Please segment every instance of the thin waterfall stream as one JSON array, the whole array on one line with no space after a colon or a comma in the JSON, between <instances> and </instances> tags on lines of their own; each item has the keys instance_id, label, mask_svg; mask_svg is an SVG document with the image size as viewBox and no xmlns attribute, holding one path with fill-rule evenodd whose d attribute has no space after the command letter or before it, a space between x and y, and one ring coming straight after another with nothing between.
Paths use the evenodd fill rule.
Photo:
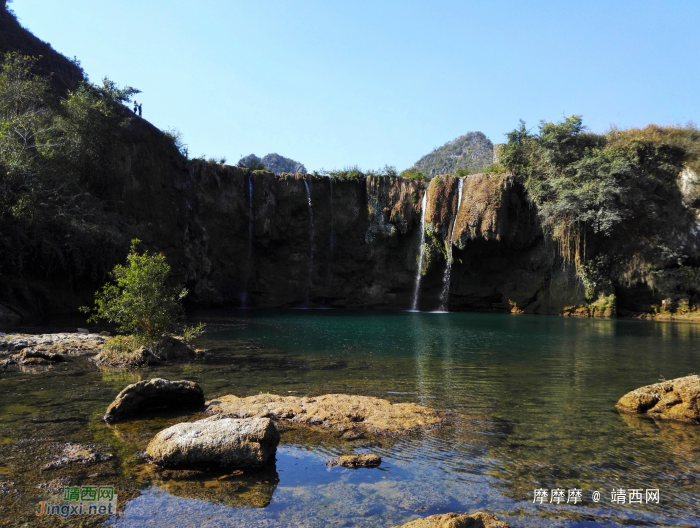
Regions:
<instances>
[{"instance_id":1,"label":"thin waterfall stream","mask_svg":"<svg viewBox=\"0 0 700 528\"><path fill-rule=\"evenodd\" d=\"M425 236L425 217L427 205L427 187L424 191L423 197L421 203L420 237L419 254L418 265L415 277L415 284L413 296L413 300L411 310L416 311L418 310L418 303L422 273L424 256Z\"/></svg>"},{"instance_id":2,"label":"thin waterfall stream","mask_svg":"<svg viewBox=\"0 0 700 528\"><path fill-rule=\"evenodd\" d=\"M334 229L333 200L333 179L329 177L330 195L330 222L329 245L329 249L326 273L326 305L328 301L330 290L331 290L332 264L334 253L334 240L335 236Z\"/></svg>"},{"instance_id":3,"label":"thin waterfall stream","mask_svg":"<svg viewBox=\"0 0 700 528\"><path fill-rule=\"evenodd\" d=\"M447 259L443 283L443 289L440 298L440 311L447 311L451 276L452 258L454 234L457 220L461 204L463 184L463 178L458 179L458 199L452 229L450 235Z\"/></svg>"},{"instance_id":4,"label":"thin waterfall stream","mask_svg":"<svg viewBox=\"0 0 700 528\"><path fill-rule=\"evenodd\" d=\"M248 251L246 272L246 276L243 290L241 298L241 303L242 307L246 308L250 306L250 302L248 290L248 285L252 271L252 263L253 241L254 234L253 213L253 174L251 170L248 179L249 201L248 237Z\"/></svg>"},{"instance_id":5,"label":"thin waterfall stream","mask_svg":"<svg viewBox=\"0 0 700 528\"><path fill-rule=\"evenodd\" d=\"M310 190L308 183L305 179L303 180L307 196L310 221L310 241L309 260L308 275L306 291L306 303L308 306L309 303L312 274L314 254L313 246L314 236L314 220L312 202Z\"/></svg>"}]
</instances>

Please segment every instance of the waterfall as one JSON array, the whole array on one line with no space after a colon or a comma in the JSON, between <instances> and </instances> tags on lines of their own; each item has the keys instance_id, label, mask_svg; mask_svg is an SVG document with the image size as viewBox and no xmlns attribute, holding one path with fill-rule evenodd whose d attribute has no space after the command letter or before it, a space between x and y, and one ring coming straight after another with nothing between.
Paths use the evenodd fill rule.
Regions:
<instances>
[{"instance_id":1,"label":"waterfall","mask_svg":"<svg viewBox=\"0 0 700 528\"><path fill-rule=\"evenodd\" d=\"M308 201L308 205L310 221L310 239L309 262L308 275L306 291L306 304L308 305L309 301L311 284L314 253L313 249L314 233L314 220L311 196L310 190L307 180L303 180L306 191Z\"/></svg>"},{"instance_id":2,"label":"waterfall","mask_svg":"<svg viewBox=\"0 0 700 528\"><path fill-rule=\"evenodd\" d=\"M329 178L330 192L330 224L329 245L329 249L326 273L326 304L328 300L331 287L331 267L334 254L335 233L334 230L333 200L333 177Z\"/></svg>"},{"instance_id":3,"label":"waterfall","mask_svg":"<svg viewBox=\"0 0 700 528\"><path fill-rule=\"evenodd\" d=\"M427 189L426 187L421 203L420 237L419 253L418 266L416 272L412 306L411 310L416 311L418 308L418 302L422 272L424 255L425 235L425 217L427 205Z\"/></svg>"},{"instance_id":4,"label":"waterfall","mask_svg":"<svg viewBox=\"0 0 700 528\"><path fill-rule=\"evenodd\" d=\"M449 295L452 262L453 242L457 219L461 204L463 181L461 177L458 181L458 200L452 230L450 234L447 259L443 282L443 290L440 297L440 311L447 311Z\"/></svg>"},{"instance_id":5,"label":"waterfall","mask_svg":"<svg viewBox=\"0 0 700 528\"><path fill-rule=\"evenodd\" d=\"M254 234L253 215L253 174L251 170L248 180L249 200L248 238L248 250L246 274L242 295L241 302L242 307L247 308L250 304L248 290L248 285L252 270L252 263L253 241Z\"/></svg>"}]
</instances>

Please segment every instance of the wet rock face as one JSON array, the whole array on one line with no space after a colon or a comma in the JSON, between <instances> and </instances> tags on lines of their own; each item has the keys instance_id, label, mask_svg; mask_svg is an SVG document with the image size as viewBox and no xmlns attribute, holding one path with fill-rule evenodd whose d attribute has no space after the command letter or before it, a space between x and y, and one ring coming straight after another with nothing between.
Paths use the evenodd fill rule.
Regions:
<instances>
[{"instance_id":1,"label":"wet rock face","mask_svg":"<svg viewBox=\"0 0 700 528\"><path fill-rule=\"evenodd\" d=\"M464 249L469 240L481 239L495 241L505 240L508 235L508 207L511 201L512 176L480 174L464 177L462 202L455 227L454 241L457 248Z\"/></svg>"},{"instance_id":2,"label":"wet rock face","mask_svg":"<svg viewBox=\"0 0 700 528\"><path fill-rule=\"evenodd\" d=\"M441 427L448 422L447 412L437 410L411 403L393 404L386 400L372 397L337 394L332 394L314 397L281 396L266 394L244 398L228 395L209 402L208 412L237 418L260 417L268 417L278 420L284 420L303 425L331 428L341 433L351 432L354 438L359 437L358 433L365 432L378 435L393 435L406 434Z\"/></svg>"},{"instance_id":3,"label":"wet rock face","mask_svg":"<svg viewBox=\"0 0 700 528\"><path fill-rule=\"evenodd\" d=\"M266 418L239 419L223 418L219 416L193 422L177 424L158 433L148 445L146 452L157 465L168 467L192 467L196 468L219 467L234 468L263 467L274 458L280 436L273 422Z\"/></svg>"},{"instance_id":4,"label":"wet rock face","mask_svg":"<svg viewBox=\"0 0 700 528\"><path fill-rule=\"evenodd\" d=\"M343 455L326 463L329 467L338 466L354 469L359 468L371 468L378 467L381 463L381 458L375 454L362 454L358 455Z\"/></svg>"},{"instance_id":5,"label":"wet rock face","mask_svg":"<svg viewBox=\"0 0 700 528\"><path fill-rule=\"evenodd\" d=\"M110 423L126 418L136 413L152 409L165 408L200 407L205 404L203 389L196 383L189 381L171 381L159 378L155 378L148 381L142 381L128 386L120 392L108 408L104 417L104 421Z\"/></svg>"},{"instance_id":6,"label":"wet rock face","mask_svg":"<svg viewBox=\"0 0 700 528\"><path fill-rule=\"evenodd\" d=\"M633 414L642 414L660 420L668 420L700 425L700 376L692 375L639 388L624 395L617 403L617 407L620 411Z\"/></svg>"},{"instance_id":7,"label":"wet rock face","mask_svg":"<svg viewBox=\"0 0 700 528\"><path fill-rule=\"evenodd\" d=\"M482 512L478 512L470 515L453 513L434 515L423 519L419 519L393 528L511 528L508 524L499 520L494 516L490 514Z\"/></svg>"}]
</instances>

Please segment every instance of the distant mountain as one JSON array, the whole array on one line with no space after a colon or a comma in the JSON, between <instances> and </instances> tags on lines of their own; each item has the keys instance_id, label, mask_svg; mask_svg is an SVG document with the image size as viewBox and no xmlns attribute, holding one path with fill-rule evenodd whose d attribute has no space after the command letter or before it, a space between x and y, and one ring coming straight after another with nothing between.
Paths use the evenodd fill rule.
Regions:
<instances>
[{"instance_id":1,"label":"distant mountain","mask_svg":"<svg viewBox=\"0 0 700 528\"><path fill-rule=\"evenodd\" d=\"M493 143L481 132L469 132L437 148L417 161L414 166L427 176L431 177L441 174L454 174L458 169L463 168L467 169L471 172L479 172L493 162Z\"/></svg>"},{"instance_id":2,"label":"distant mountain","mask_svg":"<svg viewBox=\"0 0 700 528\"><path fill-rule=\"evenodd\" d=\"M238 162L238 167L246 167L254 170L261 169L265 169L276 174L289 173L299 173L306 174L306 169L304 165L298 162L275 153L272 153L265 156L261 159L254 154L250 154L241 158Z\"/></svg>"},{"instance_id":3,"label":"distant mountain","mask_svg":"<svg viewBox=\"0 0 700 528\"><path fill-rule=\"evenodd\" d=\"M274 153L270 153L262 158L262 162L268 170L276 174L287 173L300 173L304 174L307 172L305 166L299 162Z\"/></svg>"}]
</instances>

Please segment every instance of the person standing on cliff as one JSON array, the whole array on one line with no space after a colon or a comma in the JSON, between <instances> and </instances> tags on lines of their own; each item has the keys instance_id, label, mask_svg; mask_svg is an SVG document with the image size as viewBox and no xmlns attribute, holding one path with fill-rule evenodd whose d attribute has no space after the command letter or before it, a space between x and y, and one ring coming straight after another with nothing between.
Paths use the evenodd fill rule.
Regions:
<instances>
[{"instance_id":1,"label":"person standing on cliff","mask_svg":"<svg viewBox=\"0 0 700 528\"><path fill-rule=\"evenodd\" d=\"M134 113L137 114L138 112L139 105L138 105L137 101L134 101Z\"/></svg>"},{"instance_id":2,"label":"person standing on cliff","mask_svg":"<svg viewBox=\"0 0 700 528\"><path fill-rule=\"evenodd\" d=\"M138 107L138 113L139 117L142 117L142 104L139 104Z\"/></svg>"}]
</instances>

